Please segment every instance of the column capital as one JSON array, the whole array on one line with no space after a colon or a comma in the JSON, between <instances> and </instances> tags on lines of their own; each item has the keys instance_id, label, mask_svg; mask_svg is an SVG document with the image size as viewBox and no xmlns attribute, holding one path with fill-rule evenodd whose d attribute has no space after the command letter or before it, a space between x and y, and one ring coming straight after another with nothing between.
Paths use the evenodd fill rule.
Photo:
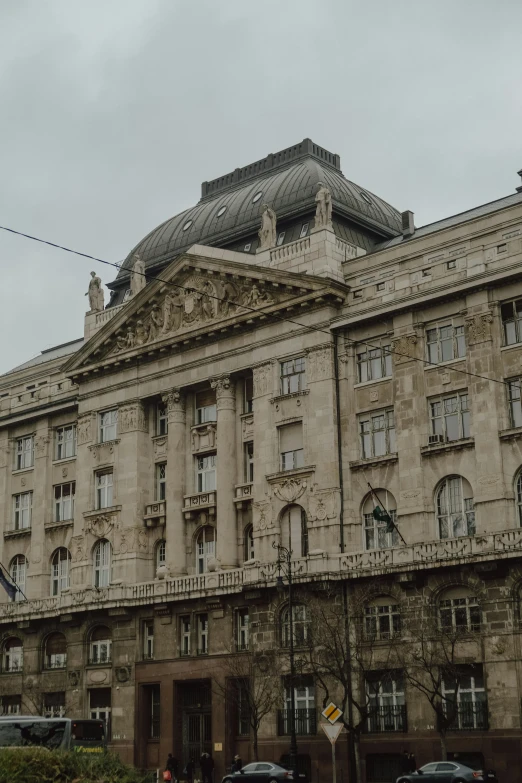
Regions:
<instances>
[{"instance_id":1,"label":"column capital","mask_svg":"<svg viewBox=\"0 0 522 783\"><path fill-rule=\"evenodd\" d=\"M162 395L162 401L167 407L169 423L177 421L181 422L185 422L185 397L182 391L179 388L175 387Z\"/></svg>"},{"instance_id":2,"label":"column capital","mask_svg":"<svg viewBox=\"0 0 522 783\"><path fill-rule=\"evenodd\" d=\"M219 408L221 402L225 400L235 400L235 385L229 375L222 375L210 379L211 388L215 390L217 403Z\"/></svg>"}]
</instances>

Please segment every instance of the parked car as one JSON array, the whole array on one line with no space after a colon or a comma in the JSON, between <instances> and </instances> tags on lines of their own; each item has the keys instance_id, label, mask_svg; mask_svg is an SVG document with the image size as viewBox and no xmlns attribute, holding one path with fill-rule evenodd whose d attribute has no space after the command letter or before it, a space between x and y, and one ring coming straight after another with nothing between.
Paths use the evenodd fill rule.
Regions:
<instances>
[{"instance_id":1,"label":"parked car","mask_svg":"<svg viewBox=\"0 0 522 783\"><path fill-rule=\"evenodd\" d=\"M297 775L291 771L277 764L270 762L255 762L245 765L240 771L228 773L223 779L221 783L289 783L292 781L304 782L306 776L302 774Z\"/></svg>"},{"instance_id":2,"label":"parked car","mask_svg":"<svg viewBox=\"0 0 522 783\"><path fill-rule=\"evenodd\" d=\"M480 770L476 770L455 761L441 761L429 763L412 773L402 774L395 783L429 783L496 783L496 776L490 777L490 773Z\"/></svg>"}]
</instances>

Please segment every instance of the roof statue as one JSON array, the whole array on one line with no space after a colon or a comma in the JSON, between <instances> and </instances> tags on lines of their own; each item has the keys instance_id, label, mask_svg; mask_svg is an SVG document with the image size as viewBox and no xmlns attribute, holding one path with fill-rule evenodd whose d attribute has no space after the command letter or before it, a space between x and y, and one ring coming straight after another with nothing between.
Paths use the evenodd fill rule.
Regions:
<instances>
[{"instance_id":1,"label":"roof statue","mask_svg":"<svg viewBox=\"0 0 522 783\"><path fill-rule=\"evenodd\" d=\"M146 286L145 267L145 263L137 252L134 256L134 262L131 275L131 295L135 296Z\"/></svg>"},{"instance_id":2,"label":"roof statue","mask_svg":"<svg viewBox=\"0 0 522 783\"><path fill-rule=\"evenodd\" d=\"M323 183L319 181L318 188L315 198L316 206L315 225L315 229L326 228L332 229L332 198L329 189L325 187Z\"/></svg>"},{"instance_id":3,"label":"roof statue","mask_svg":"<svg viewBox=\"0 0 522 783\"><path fill-rule=\"evenodd\" d=\"M91 271L91 279L89 283L88 291L85 295L89 297L90 312L94 312L104 310L104 292L102 286L101 280L94 271Z\"/></svg>"},{"instance_id":4,"label":"roof statue","mask_svg":"<svg viewBox=\"0 0 522 783\"><path fill-rule=\"evenodd\" d=\"M267 249L275 246L276 242L276 213L266 204L264 204L262 209L261 222L261 227L258 233L260 241L259 250Z\"/></svg>"}]
</instances>

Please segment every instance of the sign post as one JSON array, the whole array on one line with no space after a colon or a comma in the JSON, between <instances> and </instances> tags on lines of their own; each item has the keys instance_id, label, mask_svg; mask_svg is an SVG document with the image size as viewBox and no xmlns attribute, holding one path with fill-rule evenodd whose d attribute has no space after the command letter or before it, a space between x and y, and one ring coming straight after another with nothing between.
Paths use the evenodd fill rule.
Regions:
<instances>
[{"instance_id":1,"label":"sign post","mask_svg":"<svg viewBox=\"0 0 522 783\"><path fill-rule=\"evenodd\" d=\"M331 743L332 753L332 767L333 783L336 783L336 759L335 744L337 739L343 728L342 724L336 722L342 715L342 711L332 702L323 710L322 714L329 722L320 724L323 730Z\"/></svg>"}]
</instances>

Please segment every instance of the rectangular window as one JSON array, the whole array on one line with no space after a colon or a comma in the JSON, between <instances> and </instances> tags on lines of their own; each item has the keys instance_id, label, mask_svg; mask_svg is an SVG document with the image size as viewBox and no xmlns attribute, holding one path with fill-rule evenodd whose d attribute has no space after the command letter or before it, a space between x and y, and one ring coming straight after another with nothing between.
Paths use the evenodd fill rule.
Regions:
<instances>
[{"instance_id":1,"label":"rectangular window","mask_svg":"<svg viewBox=\"0 0 522 783\"><path fill-rule=\"evenodd\" d=\"M281 470L284 471L299 468L304 465L303 434L303 429L302 422L296 422L296 423L285 425L279 428L279 440L281 460Z\"/></svg>"},{"instance_id":2,"label":"rectangular window","mask_svg":"<svg viewBox=\"0 0 522 783\"><path fill-rule=\"evenodd\" d=\"M449 260L448 262L447 260L446 266L448 270L451 269L455 269L456 267L456 260Z\"/></svg>"},{"instance_id":3,"label":"rectangular window","mask_svg":"<svg viewBox=\"0 0 522 783\"><path fill-rule=\"evenodd\" d=\"M508 392L510 412L511 427L522 427L522 414L521 391L522 379L519 379L508 381Z\"/></svg>"},{"instance_id":4,"label":"rectangular window","mask_svg":"<svg viewBox=\"0 0 522 783\"><path fill-rule=\"evenodd\" d=\"M54 521L59 522L74 519L75 487L75 481L63 484L54 486L54 502L55 506Z\"/></svg>"},{"instance_id":5,"label":"rectangular window","mask_svg":"<svg viewBox=\"0 0 522 783\"><path fill-rule=\"evenodd\" d=\"M250 717L251 709L250 711L249 686L248 678L242 678L235 681L232 686L236 689L235 699L237 710L237 731L239 736L246 736L250 734Z\"/></svg>"},{"instance_id":6,"label":"rectangular window","mask_svg":"<svg viewBox=\"0 0 522 783\"><path fill-rule=\"evenodd\" d=\"M198 655L208 654L208 614L200 614L197 619L198 637Z\"/></svg>"},{"instance_id":7,"label":"rectangular window","mask_svg":"<svg viewBox=\"0 0 522 783\"><path fill-rule=\"evenodd\" d=\"M315 696L315 687L312 679L308 677L301 677L294 686L294 702L295 706L294 723L297 734L306 736L315 735L317 730ZM279 721L278 734L283 735L290 733L291 697L291 688L287 681L285 684L285 703L286 709L283 711Z\"/></svg>"},{"instance_id":8,"label":"rectangular window","mask_svg":"<svg viewBox=\"0 0 522 783\"><path fill-rule=\"evenodd\" d=\"M376 674L367 678L366 687L369 710L367 731L372 732L383 732L406 731L406 715L404 685L404 679L401 672L392 672L385 675Z\"/></svg>"},{"instance_id":9,"label":"rectangular window","mask_svg":"<svg viewBox=\"0 0 522 783\"><path fill-rule=\"evenodd\" d=\"M396 453L397 449L396 444L395 431L394 412L392 408L387 410L365 414L359 417L359 427L362 459L366 459Z\"/></svg>"},{"instance_id":10,"label":"rectangular window","mask_svg":"<svg viewBox=\"0 0 522 783\"><path fill-rule=\"evenodd\" d=\"M503 326L504 340L504 345L510 345L522 342L522 299L501 304L501 317Z\"/></svg>"},{"instance_id":11,"label":"rectangular window","mask_svg":"<svg viewBox=\"0 0 522 783\"><path fill-rule=\"evenodd\" d=\"M253 482L254 478L254 448L253 441L250 441L244 444L245 462L245 482Z\"/></svg>"},{"instance_id":12,"label":"rectangular window","mask_svg":"<svg viewBox=\"0 0 522 783\"><path fill-rule=\"evenodd\" d=\"M77 448L77 433L76 424L72 424L56 429L56 459L60 460L76 456Z\"/></svg>"},{"instance_id":13,"label":"rectangular window","mask_svg":"<svg viewBox=\"0 0 522 783\"><path fill-rule=\"evenodd\" d=\"M302 391L305 387L306 383L305 378L305 373L306 363L304 357L299 357L281 363L280 368L281 376L280 374L281 395L291 394Z\"/></svg>"},{"instance_id":14,"label":"rectangular window","mask_svg":"<svg viewBox=\"0 0 522 783\"><path fill-rule=\"evenodd\" d=\"M101 509L111 507L113 504L113 474L112 471L95 473L96 495L96 508Z\"/></svg>"},{"instance_id":15,"label":"rectangular window","mask_svg":"<svg viewBox=\"0 0 522 783\"><path fill-rule=\"evenodd\" d=\"M308 235L309 223L307 222L302 225L300 233L299 238L303 238Z\"/></svg>"},{"instance_id":16,"label":"rectangular window","mask_svg":"<svg viewBox=\"0 0 522 783\"><path fill-rule=\"evenodd\" d=\"M28 529L31 527L32 505L33 492L24 492L13 496L13 530L19 530Z\"/></svg>"},{"instance_id":17,"label":"rectangular window","mask_svg":"<svg viewBox=\"0 0 522 783\"><path fill-rule=\"evenodd\" d=\"M386 377L391 377L392 373L392 366L391 343L384 343L379 347L362 346L357 349L357 368L358 382L363 382L380 379Z\"/></svg>"},{"instance_id":18,"label":"rectangular window","mask_svg":"<svg viewBox=\"0 0 522 783\"><path fill-rule=\"evenodd\" d=\"M452 728L464 730L480 730L487 729L488 725L487 699L484 684L484 678L481 664L471 666L462 666L455 672L455 676L447 677L442 681L442 690L444 701L444 710Z\"/></svg>"},{"instance_id":19,"label":"rectangular window","mask_svg":"<svg viewBox=\"0 0 522 783\"><path fill-rule=\"evenodd\" d=\"M1 707L0 714L5 715L21 715L21 695L12 695L10 696L2 696L0 704Z\"/></svg>"},{"instance_id":20,"label":"rectangular window","mask_svg":"<svg viewBox=\"0 0 522 783\"><path fill-rule=\"evenodd\" d=\"M236 614L236 639L237 649L240 651L249 650L249 608L240 608Z\"/></svg>"},{"instance_id":21,"label":"rectangular window","mask_svg":"<svg viewBox=\"0 0 522 783\"><path fill-rule=\"evenodd\" d=\"M468 398L468 394L466 392L455 394L429 403L430 409L431 435L439 437L431 439L434 441L439 439L445 442L450 442L470 437L470 414Z\"/></svg>"},{"instance_id":22,"label":"rectangular window","mask_svg":"<svg viewBox=\"0 0 522 783\"><path fill-rule=\"evenodd\" d=\"M475 596L465 596L463 597L448 598L440 600L440 620L442 629L447 632L476 632L480 631L481 625L481 612Z\"/></svg>"},{"instance_id":23,"label":"rectangular window","mask_svg":"<svg viewBox=\"0 0 522 783\"><path fill-rule=\"evenodd\" d=\"M196 424L200 424L217 421L217 412L215 392L211 389L196 393L195 398L195 402Z\"/></svg>"},{"instance_id":24,"label":"rectangular window","mask_svg":"<svg viewBox=\"0 0 522 783\"><path fill-rule=\"evenodd\" d=\"M430 363L437 363L449 361L458 358L463 358L466 354L466 347L464 331L464 326L454 325L450 323L428 329L426 330L427 357Z\"/></svg>"},{"instance_id":25,"label":"rectangular window","mask_svg":"<svg viewBox=\"0 0 522 783\"><path fill-rule=\"evenodd\" d=\"M396 604L382 604L378 603L365 607L365 634L368 639L381 640L391 639L400 633L400 607Z\"/></svg>"},{"instance_id":26,"label":"rectangular window","mask_svg":"<svg viewBox=\"0 0 522 783\"><path fill-rule=\"evenodd\" d=\"M44 693L44 716L48 718L60 718L66 716L65 703L65 692Z\"/></svg>"},{"instance_id":27,"label":"rectangular window","mask_svg":"<svg viewBox=\"0 0 522 783\"><path fill-rule=\"evenodd\" d=\"M144 660L150 660L154 659L154 621L145 621L143 628L144 654Z\"/></svg>"},{"instance_id":28,"label":"rectangular window","mask_svg":"<svg viewBox=\"0 0 522 783\"><path fill-rule=\"evenodd\" d=\"M180 652L181 656L191 656L191 620L190 615L180 617Z\"/></svg>"},{"instance_id":29,"label":"rectangular window","mask_svg":"<svg viewBox=\"0 0 522 783\"><path fill-rule=\"evenodd\" d=\"M34 435L16 439L15 465L15 469L18 470L29 468L34 465Z\"/></svg>"},{"instance_id":30,"label":"rectangular window","mask_svg":"<svg viewBox=\"0 0 522 783\"><path fill-rule=\"evenodd\" d=\"M148 712L149 716L148 727L148 739L160 739L160 717L161 713L160 706L160 685L147 686L148 695Z\"/></svg>"},{"instance_id":31,"label":"rectangular window","mask_svg":"<svg viewBox=\"0 0 522 783\"><path fill-rule=\"evenodd\" d=\"M93 720L103 720L106 722L108 739L110 739L111 696L111 688L97 688L88 690L89 698L89 718Z\"/></svg>"},{"instance_id":32,"label":"rectangular window","mask_svg":"<svg viewBox=\"0 0 522 783\"><path fill-rule=\"evenodd\" d=\"M97 639L90 642L90 652L89 663L94 664L102 664L111 662L111 654L112 640L107 638L105 639Z\"/></svg>"},{"instance_id":33,"label":"rectangular window","mask_svg":"<svg viewBox=\"0 0 522 783\"><path fill-rule=\"evenodd\" d=\"M399 546L399 538L398 533L395 527L390 530L387 522L376 519L372 513L364 513L365 545L366 550L381 549L386 549ZM392 509L387 512L390 516L394 524L396 523L396 510Z\"/></svg>"},{"instance_id":34,"label":"rectangular window","mask_svg":"<svg viewBox=\"0 0 522 783\"><path fill-rule=\"evenodd\" d=\"M166 498L166 463L161 463L156 465L156 501L164 501Z\"/></svg>"},{"instance_id":35,"label":"rectangular window","mask_svg":"<svg viewBox=\"0 0 522 783\"><path fill-rule=\"evenodd\" d=\"M244 390L243 413L251 413L253 410L253 376L249 376L244 379Z\"/></svg>"},{"instance_id":36,"label":"rectangular window","mask_svg":"<svg viewBox=\"0 0 522 783\"><path fill-rule=\"evenodd\" d=\"M117 435L117 409L113 409L99 414L99 443L107 442L115 440Z\"/></svg>"},{"instance_id":37,"label":"rectangular window","mask_svg":"<svg viewBox=\"0 0 522 783\"><path fill-rule=\"evenodd\" d=\"M158 436L168 435L168 410L166 404L161 403L156 406L156 427L155 429L157 437Z\"/></svg>"},{"instance_id":38,"label":"rectangular window","mask_svg":"<svg viewBox=\"0 0 522 783\"><path fill-rule=\"evenodd\" d=\"M216 472L217 458L215 454L195 458L196 460L196 474L197 492L206 492L216 490Z\"/></svg>"}]
</instances>

